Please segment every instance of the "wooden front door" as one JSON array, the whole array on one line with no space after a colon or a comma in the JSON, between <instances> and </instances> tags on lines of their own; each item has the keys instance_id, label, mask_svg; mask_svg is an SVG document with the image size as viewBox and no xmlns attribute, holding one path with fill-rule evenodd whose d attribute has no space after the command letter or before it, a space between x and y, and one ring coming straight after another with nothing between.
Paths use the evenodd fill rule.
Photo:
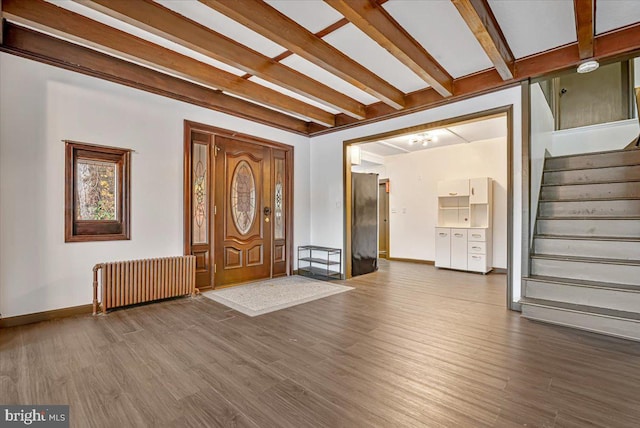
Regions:
<instances>
[{"instance_id":1,"label":"wooden front door","mask_svg":"<svg viewBox=\"0 0 640 428\"><path fill-rule=\"evenodd\" d=\"M272 224L271 148L216 135L215 140L215 177L216 189L214 213L215 242L214 271L214 283L216 287L258 279L271 277L272 249Z\"/></svg>"},{"instance_id":2,"label":"wooden front door","mask_svg":"<svg viewBox=\"0 0 640 428\"><path fill-rule=\"evenodd\" d=\"M283 144L223 129L185 121L184 158L184 254L196 255L196 284L199 289L217 288L248 281L292 274L293 174L293 148Z\"/></svg>"}]
</instances>

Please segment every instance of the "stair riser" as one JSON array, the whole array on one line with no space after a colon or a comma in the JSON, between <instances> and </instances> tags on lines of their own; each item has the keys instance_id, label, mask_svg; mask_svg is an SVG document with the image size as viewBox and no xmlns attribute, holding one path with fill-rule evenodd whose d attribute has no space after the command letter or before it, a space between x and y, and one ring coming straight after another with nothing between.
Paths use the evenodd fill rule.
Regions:
<instances>
[{"instance_id":1,"label":"stair riser","mask_svg":"<svg viewBox=\"0 0 640 428\"><path fill-rule=\"evenodd\" d=\"M555 158L548 158L545 162L545 170L571 169L588 168L596 168L617 166L632 165L640 164L640 150L631 150L625 151L585 155Z\"/></svg>"},{"instance_id":2,"label":"stair riser","mask_svg":"<svg viewBox=\"0 0 640 428\"><path fill-rule=\"evenodd\" d=\"M592 287L584 287L568 284L543 282L529 279L526 282L526 296L532 298L562 302L581 305L592 306L630 312L640 313L640 292L632 292L607 289Z\"/></svg>"},{"instance_id":3,"label":"stair riser","mask_svg":"<svg viewBox=\"0 0 640 428\"><path fill-rule=\"evenodd\" d=\"M535 238L534 243L535 254L560 255L569 256L602 258L604 257L613 259L634 260L640 259L640 242L630 241L608 241L586 240Z\"/></svg>"},{"instance_id":4,"label":"stair riser","mask_svg":"<svg viewBox=\"0 0 640 428\"><path fill-rule=\"evenodd\" d=\"M533 258L531 261L531 275L588 280L621 284L640 285L640 265L632 265L612 264L596 263L573 261L544 259Z\"/></svg>"},{"instance_id":5,"label":"stair riser","mask_svg":"<svg viewBox=\"0 0 640 428\"><path fill-rule=\"evenodd\" d=\"M541 200L556 200L579 199L631 198L640 198L640 181L638 182L615 183L597 184L571 185L552 186L550 187L543 187L541 193Z\"/></svg>"},{"instance_id":6,"label":"stair riser","mask_svg":"<svg viewBox=\"0 0 640 428\"><path fill-rule=\"evenodd\" d=\"M618 181L622 182L630 180L640 180L640 165L632 166L615 167L596 169L588 169L550 172L545 172L543 178L543 184L563 184Z\"/></svg>"},{"instance_id":7,"label":"stair riser","mask_svg":"<svg viewBox=\"0 0 640 428\"><path fill-rule=\"evenodd\" d=\"M589 201L567 202L540 202L539 216L547 217L628 217L640 215L640 200L615 200L611 201Z\"/></svg>"},{"instance_id":8,"label":"stair riser","mask_svg":"<svg viewBox=\"0 0 640 428\"><path fill-rule=\"evenodd\" d=\"M599 220L595 219L579 220L571 220L553 219L551 220L537 220L537 233L547 235L569 235L589 237L607 236L610 237L623 237L640 238L640 220Z\"/></svg>"},{"instance_id":9,"label":"stair riser","mask_svg":"<svg viewBox=\"0 0 640 428\"><path fill-rule=\"evenodd\" d=\"M640 341L640 323L630 320L603 317L586 313L574 312L557 309L524 304L522 308L522 316L529 319L551 323L618 337Z\"/></svg>"}]
</instances>

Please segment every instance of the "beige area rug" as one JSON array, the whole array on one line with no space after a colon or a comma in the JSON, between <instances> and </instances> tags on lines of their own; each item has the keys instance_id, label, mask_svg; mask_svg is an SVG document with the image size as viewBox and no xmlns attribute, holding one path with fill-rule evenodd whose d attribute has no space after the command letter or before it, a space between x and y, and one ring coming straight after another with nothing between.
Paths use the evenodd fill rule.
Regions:
<instances>
[{"instance_id":1,"label":"beige area rug","mask_svg":"<svg viewBox=\"0 0 640 428\"><path fill-rule=\"evenodd\" d=\"M295 275L286 277L271 279L223 289L204 292L202 295L251 317L260 315L352 290L352 287L312 279L302 276Z\"/></svg>"}]
</instances>

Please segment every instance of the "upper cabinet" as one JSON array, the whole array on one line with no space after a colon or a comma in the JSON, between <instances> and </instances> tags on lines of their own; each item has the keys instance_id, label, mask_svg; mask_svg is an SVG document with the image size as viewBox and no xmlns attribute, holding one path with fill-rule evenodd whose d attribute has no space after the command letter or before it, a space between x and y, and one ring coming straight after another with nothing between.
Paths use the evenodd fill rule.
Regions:
<instances>
[{"instance_id":1,"label":"upper cabinet","mask_svg":"<svg viewBox=\"0 0 640 428\"><path fill-rule=\"evenodd\" d=\"M487 177L483 177L481 178L474 178L469 180L469 200L471 204L487 204L489 201L489 194L491 186L491 179Z\"/></svg>"},{"instance_id":2,"label":"upper cabinet","mask_svg":"<svg viewBox=\"0 0 640 428\"><path fill-rule=\"evenodd\" d=\"M457 227L490 228L492 224L492 179L487 177L478 178L438 181L438 227Z\"/></svg>"},{"instance_id":3,"label":"upper cabinet","mask_svg":"<svg viewBox=\"0 0 640 428\"><path fill-rule=\"evenodd\" d=\"M460 180L455 180L439 181L437 185L438 191L438 196L445 197L450 197L469 196L470 192L469 179L458 179Z\"/></svg>"}]
</instances>

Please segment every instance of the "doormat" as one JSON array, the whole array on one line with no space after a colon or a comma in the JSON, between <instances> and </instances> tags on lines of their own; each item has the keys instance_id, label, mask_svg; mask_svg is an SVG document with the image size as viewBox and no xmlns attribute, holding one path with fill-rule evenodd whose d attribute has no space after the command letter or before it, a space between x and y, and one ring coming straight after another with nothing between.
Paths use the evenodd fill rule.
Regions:
<instances>
[{"instance_id":1,"label":"doormat","mask_svg":"<svg viewBox=\"0 0 640 428\"><path fill-rule=\"evenodd\" d=\"M252 317L275 311L352 290L352 287L312 279L302 276L295 275L291 276L260 281L238 286L204 292L202 295L235 310Z\"/></svg>"}]
</instances>

